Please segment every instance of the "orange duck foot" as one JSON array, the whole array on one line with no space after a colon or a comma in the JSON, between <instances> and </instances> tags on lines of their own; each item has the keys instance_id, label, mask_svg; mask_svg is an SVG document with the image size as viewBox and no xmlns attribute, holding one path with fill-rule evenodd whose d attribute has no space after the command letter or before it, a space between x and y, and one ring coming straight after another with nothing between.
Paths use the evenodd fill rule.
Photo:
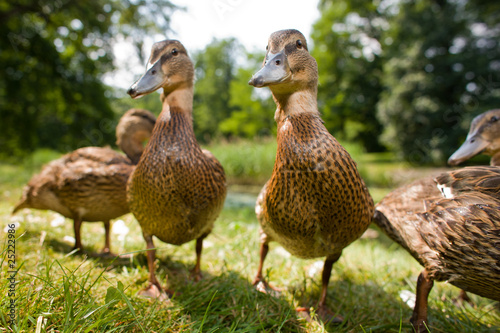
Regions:
<instances>
[{"instance_id":1,"label":"orange duck foot","mask_svg":"<svg viewBox=\"0 0 500 333\"><path fill-rule=\"evenodd\" d=\"M253 285L257 291L261 292L265 294L269 294L276 297L282 292L282 289L280 288L275 287L271 285L264 280L256 279L253 283Z\"/></svg>"},{"instance_id":2,"label":"orange duck foot","mask_svg":"<svg viewBox=\"0 0 500 333\"><path fill-rule=\"evenodd\" d=\"M146 298L158 299L160 301L168 301L173 294L173 292L166 290L168 291L162 290L164 289L159 287L155 284L150 284L148 287L138 292L138 296Z\"/></svg>"},{"instance_id":3,"label":"orange duck foot","mask_svg":"<svg viewBox=\"0 0 500 333\"><path fill-rule=\"evenodd\" d=\"M341 324L345 319L341 316L336 314L330 310L325 306L320 306L316 312L316 317L324 323L327 324ZM299 307L295 309L299 316L305 319L309 322L313 321L312 317L311 317L309 309L304 307Z\"/></svg>"},{"instance_id":4,"label":"orange duck foot","mask_svg":"<svg viewBox=\"0 0 500 333\"><path fill-rule=\"evenodd\" d=\"M114 258L118 256L118 255L110 251L109 248L104 248L101 252L97 253L96 256L102 258Z\"/></svg>"}]
</instances>

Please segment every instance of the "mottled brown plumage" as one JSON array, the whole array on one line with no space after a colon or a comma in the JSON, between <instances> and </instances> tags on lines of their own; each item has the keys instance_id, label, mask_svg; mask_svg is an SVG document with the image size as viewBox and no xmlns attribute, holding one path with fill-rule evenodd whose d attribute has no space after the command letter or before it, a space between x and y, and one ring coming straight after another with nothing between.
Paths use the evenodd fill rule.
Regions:
<instances>
[{"instance_id":1,"label":"mottled brown plumage","mask_svg":"<svg viewBox=\"0 0 500 333\"><path fill-rule=\"evenodd\" d=\"M30 208L55 211L66 217L74 220L75 242L75 248L82 250L80 231L82 221L92 222L103 221L105 228L105 244L103 252L110 252L110 220L116 218L129 212L126 196L126 186L128 179L134 168L131 159L109 148L93 147L87 147L78 149L44 166L39 174L33 176L24 189L22 197L20 201L13 210L13 214L24 208ZM139 152L131 147L142 146L142 142L134 142L140 138L147 137L146 132L152 130L154 123L154 116L149 111L132 109L122 117L117 128L117 137L121 147L128 156L133 156ZM123 122L134 126L128 131L122 130ZM137 137L135 129L140 129L145 133ZM147 115L148 119L137 117L137 113Z\"/></svg>"},{"instance_id":2,"label":"mottled brown plumage","mask_svg":"<svg viewBox=\"0 0 500 333\"><path fill-rule=\"evenodd\" d=\"M500 300L500 168L491 166L477 166L443 173L436 178L434 184L427 179L420 180L391 192L376 206L375 223L395 241L404 247L424 268L418 279L417 288L417 299L411 322L419 332L426 332L424 322L427 322L427 298L434 281L446 281L462 289L491 299Z\"/></svg>"},{"instance_id":3,"label":"mottled brown plumage","mask_svg":"<svg viewBox=\"0 0 500 333\"><path fill-rule=\"evenodd\" d=\"M127 92L133 97L142 96L163 87L163 109L158 119L149 142L129 182L128 201L131 209L141 226L148 250L154 248L153 235L165 243L179 245L197 239L196 248L197 260L193 273L197 279L200 275L200 260L203 240L212 230L214 223L222 208L226 193L226 183L224 171L219 162L207 151L202 150L196 140L193 129L192 116L193 83L194 69L191 61L181 43L172 39L153 44L148 71ZM148 265L150 273L150 286L140 293L152 297L165 297L154 273L155 250L149 250L148 255Z\"/></svg>"},{"instance_id":4,"label":"mottled brown plumage","mask_svg":"<svg viewBox=\"0 0 500 333\"><path fill-rule=\"evenodd\" d=\"M348 153L326 129L317 109L317 81L318 77L316 61L309 54L304 36L296 30L286 30L273 33L269 39L268 50L263 68L254 75L250 83L258 87L269 86L277 105L275 117L278 127L276 160L272 175L258 197L256 211L262 230L261 260L254 284L264 282L262 274L263 262L267 254L269 241L277 241L292 254L301 258L326 257L323 274L322 291L318 307L318 313L323 320L332 320L332 314L325 305L328 283L333 263L337 261L345 247L361 236L370 223L373 213L373 201L358 171L355 163Z\"/></svg>"},{"instance_id":5,"label":"mottled brown plumage","mask_svg":"<svg viewBox=\"0 0 500 333\"><path fill-rule=\"evenodd\" d=\"M491 156L490 165L500 165L500 109L495 109L482 113L474 118L471 124L469 132L465 141L459 149L449 158L448 163L451 165L457 165L481 153L486 155Z\"/></svg>"},{"instance_id":6,"label":"mottled brown plumage","mask_svg":"<svg viewBox=\"0 0 500 333\"><path fill-rule=\"evenodd\" d=\"M126 152L127 156L133 164L137 164L144 150L144 145L149 139L152 133L153 127L156 122L156 117L149 111L142 109L131 108L121 118L116 128L116 137L117 139L116 144L122 151Z\"/></svg>"}]
</instances>

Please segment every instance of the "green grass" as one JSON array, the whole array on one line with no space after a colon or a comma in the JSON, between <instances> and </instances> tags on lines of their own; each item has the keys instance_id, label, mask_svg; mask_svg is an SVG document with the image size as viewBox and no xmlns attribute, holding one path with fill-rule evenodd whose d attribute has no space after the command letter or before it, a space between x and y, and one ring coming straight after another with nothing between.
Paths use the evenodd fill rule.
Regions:
<instances>
[{"instance_id":1,"label":"green grass","mask_svg":"<svg viewBox=\"0 0 500 333\"><path fill-rule=\"evenodd\" d=\"M328 292L328 305L346 319L342 325L325 325L306 322L295 313L296 306L313 307L319 297L321 260L301 260L288 255L277 243L272 243L264 271L271 283L285 289L279 296L266 295L255 291L251 285L258 263L258 226L253 209L256 190L266 179L270 165L258 170L259 161L267 160L270 153L274 154L271 141L262 143L265 147L253 147L247 142L241 142L234 146L226 143L211 149L224 165L228 159L243 159L226 170L231 184L252 184L251 193L239 194L233 191L241 189L232 185L226 204L213 232L206 240L202 260L203 280L195 284L189 277L189 271L195 263L194 242L177 247L157 241L157 275L162 284L176 290L177 294L169 302L157 302L137 297L137 292L147 285L148 274L143 241L139 227L131 213L121 218L130 231L122 240L115 235L112 239L112 250L118 253L136 252L130 257L112 261L71 253L72 243L64 240L64 236L73 236L71 220L55 228L50 225L59 216L52 212L25 210L16 216L10 216L10 211L20 195L22 186L36 169L52 155L46 152L35 155L31 163L19 166L0 165L1 188L0 215L3 222L0 232L1 271L0 276L0 332L327 332L410 332L408 321L412 309L399 297L402 291L415 291L416 278L421 268L409 254L374 228L370 234L349 246L334 266ZM431 332L497 332L500 328L500 312L495 302L472 295L474 305L456 306L452 300L458 295L458 289L446 283L436 283L430 295L429 314ZM20 223L16 228L17 279L16 292L17 327L7 328L8 294L5 227L7 223ZM378 188L382 196L396 181L383 171L392 168L391 175L406 167L401 163L394 163L389 156L354 154L362 172L373 172L370 189ZM83 243L89 252L98 252L103 245L104 231L101 223L84 223L82 229ZM239 168L255 171L255 175L249 176ZM420 173L408 168L409 173ZM259 180L251 183L252 176Z\"/></svg>"}]
</instances>

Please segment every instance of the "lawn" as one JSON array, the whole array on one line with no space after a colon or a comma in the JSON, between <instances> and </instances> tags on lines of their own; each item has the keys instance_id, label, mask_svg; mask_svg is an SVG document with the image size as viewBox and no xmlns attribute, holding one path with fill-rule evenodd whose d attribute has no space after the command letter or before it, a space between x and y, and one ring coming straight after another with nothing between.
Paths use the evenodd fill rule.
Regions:
<instances>
[{"instance_id":1,"label":"lawn","mask_svg":"<svg viewBox=\"0 0 500 333\"><path fill-rule=\"evenodd\" d=\"M190 280L189 271L195 263L194 242L177 247L157 241L157 277L177 293L169 302L158 302L137 297L136 293L147 285L148 274L143 241L139 227L131 213L114 222L112 248L115 253L133 253L127 257L109 260L71 252L73 232L72 222L50 211L25 210L15 216L9 213L20 196L22 186L41 165L58 156L53 152L39 151L20 165L0 164L0 214L3 222L0 232L2 260L0 291L0 332L326 332L410 332L411 298L415 291L415 283L421 268L413 258L374 227L345 250L341 258L334 266L328 292L328 305L346 319L341 325L323 325L316 322L308 323L296 314L295 306L313 307L319 296L321 279L322 257L315 260L303 260L292 257L278 243L273 243L265 265L265 273L273 285L284 288L280 295L268 295L257 292L251 285L258 263L258 224L252 208L259 189L271 172L275 149L273 141L224 143L209 147L226 168L231 190L213 232L205 241L202 261L203 281L196 283ZM473 305L454 303L459 289L445 283L436 283L430 295L429 316L431 332L497 332L500 328L500 311L496 302L472 295ZM347 147L352 152L376 202L391 189L404 181L431 173L436 170L414 168L394 160L390 154L364 154L354 147ZM17 326L6 329L11 298L9 294L7 248L8 224L15 224L16 258L15 312L17 316ZM83 223L82 242L90 253L98 252L103 245L104 233L102 223Z\"/></svg>"}]
</instances>

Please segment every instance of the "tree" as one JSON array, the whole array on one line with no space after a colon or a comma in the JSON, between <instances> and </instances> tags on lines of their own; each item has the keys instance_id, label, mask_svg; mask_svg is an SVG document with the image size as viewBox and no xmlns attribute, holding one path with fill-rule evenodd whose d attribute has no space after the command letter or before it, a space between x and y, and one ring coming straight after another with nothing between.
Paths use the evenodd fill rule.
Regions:
<instances>
[{"instance_id":1,"label":"tree","mask_svg":"<svg viewBox=\"0 0 500 333\"><path fill-rule=\"evenodd\" d=\"M247 52L246 56L245 67L238 67L236 77L230 82L230 98L229 105L232 109L231 115L220 123L220 130L224 135L237 137L252 138L259 136L269 136L276 132L276 127L274 123L274 111L276 107L269 90L256 89L248 84L249 79L256 73L261 66L265 55L264 53L251 54Z\"/></svg>"},{"instance_id":2,"label":"tree","mask_svg":"<svg viewBox=\"0 0 500 333\"><path fill-rule=\"evenodd\" d=\"M372 0L349 1L345 0L322 0L319 4L321 16L313 25L312 37L314 44L312 54L317 59L319 70L318 104L327 128L335 135L347 140L361 143L369 151L378 151L383 149L378 140L382 127L376 116L376 104L383 87L380 81L382 64L381 57L380 34L387 24L385 20L377 11L377 7Z\"/></svg>"},{"instance_id":3,"label":"tree","mask_svg":"<svg viewBox=\"0 0 500 333\"><path fill-rule=\"evenodd\" d=\"M437 0L419 0L395 2L396 10L385 9L396 14L388 17L390 28L382 37L384 53L383 80L385 88L378 104L378 115L380 122L386 125L383 135L383 141L408 161L419 164L445 161L452 151L460 145L469 122L473 116L490 108L497 107L500 88L498 70L500 66L499 56L500 22L488 20L475 4L485 4L485 1L472 1L468 2Z\"/></svg>"},{"instance_id":4,"label":"tree","mask_svg":"<svg viewBox=\"0 0 500 333\"><path fill-rule=\"evenodd\" d=\"M100 81L103 74L113 69L113 43L117 36L127 36L139 49L145 32L164 31L169 27L169 14L175 9L169 2L157 0L134 1L102 0L83 2L64 0L0 0L0 68L3 74L0 78L0 135L1 157L24 154L38 147L47 147L65 151L87 145L100 145L114 142L114 125L116 121L108 100L108 88Z\"/></svg>"},{"instance_id":5,"label":"tree","mask_svg":"<svg viewBox=\"0 0 500 333\"><path fill-rule=\"evenodd\" d=\"M193 57L195 64L195 71L196 75L193 110L194 126L195 132L198 139L203 142L207 142L222 135L219 126L222 121L229 117L234 109L230 104L230 90L231 82L235 77L238 52L241 50L241 45L233 38L219 40L215 39L202 51L195 53Z\"/></svg>"}]
</instances>

